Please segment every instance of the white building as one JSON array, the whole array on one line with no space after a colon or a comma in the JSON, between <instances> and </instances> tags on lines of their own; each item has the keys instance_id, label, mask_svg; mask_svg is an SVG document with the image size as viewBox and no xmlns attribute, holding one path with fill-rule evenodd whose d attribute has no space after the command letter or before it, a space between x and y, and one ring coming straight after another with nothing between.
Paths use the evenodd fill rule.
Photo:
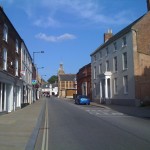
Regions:
<instances>
[{"instance_id":1,"label":"white building","mask_svg":"<svg viewBox=\"0 0 150 150\"><path fill-rule=\"evenodd\" d=\"M150 72L149 74L150 64L149 42L150 36L150 25L149 27L150 13L148 9L148 12L144 15L119 32L117 34L113 35L111 30L104 34L104 43L100 46L91 54L92 88L92 100L102 103L109 103L125 105L135 105L139 102L143 103L146 99L150 101ZM149 0L148 3L149 6Z\"/></svg>"},{"instance_id":2,"label":"white building","mask_svg":"<svg viewBox=\"0 0 150 150\"><path fill-rule=\"evenodd\" d=\"M23 82L23 95L22 104L27 104L27 103L31 104L33 101L32 86L32 59L28 50L24 42L22 42L21 47L21 74Z\"/></svg>"}]
</instances>

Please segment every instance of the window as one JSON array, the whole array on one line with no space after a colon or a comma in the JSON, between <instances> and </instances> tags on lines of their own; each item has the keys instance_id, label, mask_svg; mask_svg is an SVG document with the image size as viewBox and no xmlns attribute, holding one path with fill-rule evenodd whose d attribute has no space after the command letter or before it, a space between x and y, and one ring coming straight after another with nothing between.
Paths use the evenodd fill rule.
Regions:
<instances>
[{"instance_id":1,"label":"window","mask_svg":"<svg viewBox=\"0 0 150 150\"><path fill-rule=\"evenodd\" d=\"M106 56L108 56L109 52L108 46L106 49Z\"/></svg>"},{"instance_id":2,"label":"window","mask_svg":"<svg viewBox=\"0 0 150 150\"><path fill-rule=\"evenodd\" d=\"M110 71L109 66L109 61L107 59L106 64L106 71Z\"/></svg>"},{"instance_id":3,"label":"window","mask_svg":"<svg viewBox=\"0 0 150 150\"><path fill-rule=\"evenodd\" d=\"M4 47L3 52L3 70L7 70L7 51Z\"/></svg>"},{"instance_id":4,"label":"window","mask_svg":"<svg viewBox=\"0 0 150 150\"><path fill-rule=\"evenodd\" d=\"M126 52L124 53L123 54L123 70L127 69L127 52Z\"/></svg>"},{"instance_id":5,"label":"window","mask_svg":"<svg viewBox=\"0 0 150 150\"><path fill-rule=\"evenodd\" d=\"M128 94L128 76L124 76L123 79L124 90L124 94Z\"/></svg>"},{"instance_id":6,"label":"window","mask_svg":"<svg viewBox=\"0 0 150 150\"><path fill-rule=\"evenodd\" d=\"M115 78L114 81L114 94L118 94L118 87L117 78Z\"/></svg>"},{"instance_id":7,"label":"window","mask_svg":"<svg viewBox=\"0 0 150 150\"><path fill-rule=\"evenodd\" d=\"M94 79L96 79L96 65L94 68Z\"/></svg>"},{"instance_id":8,"label":"window","mask_svg":"<svg viewBox=\"0 0 150 150\"><path fill-rule=\"evenodd\" d=\"M103 73L102 72L102 64L100 64L99 67L99 74Z\"/></svg>"},{"instance_id":9,"label":"window","mask_svg":"<svg viewBox=\"0 0 150 150\"><path fill-rule=\"evenodd\" d=\"M117 57L114 57L114 72L117 72Z\"/></svg>"},{"instance_id":10,"label":"window","mask_svg":"<svg viewBox=\"0 0 150 150\"><path fill-rule=\"evenodd\" d=\"M18 60L16 58L15 65L15 75L18 76Z\"/></svg>"},{"instance_id":11,"label":"window","mask_svg":"<svg viewBox=\"0 0 150 150\"><path fill-rule=\"evenodd\" d=\"M3 41L4 39L7 43L8 41L8 28L5 23L3 30Z\"/></svg>"},{"instance_id":12,"label":"window","mask_svg":"<svg viewBox=\"0 0 150 150\"><path fill-rule=\"evenodd\" d=\"M18 53L19 46L18 45L18 40L16 38L16 52Z\"/></svg>"},{"instance_id":13,"label":"window","mask_svg":"<svg viewBox=\"0 0 150 150\"><path fill-rule=\"evenodd\" d=\"M117 51L117 43L115 41L113 45L114 45L114 51Z\"/></svg>"},{"instance_id":14,"label":"window","mask_svg":"<svg viewBox=\"0 0 150 150\"><path fill-rule=\"evenodd\" d=\"M122 40L122 47L127 46L127 44L126 37L123 37Z\"/></svg>"},{"instance_id":15,"label":"window","mask_svg":"<svg viewBox=\"0 0 150 150\"><path fill-rule=\"evenodd\" d=\"M102 59L102 51L100 51L99 54L100 59Z\"/></svg>"},{"instance_id":16,"label":"window","mask_svg":"<svg viewBox=\"0 0 150 150\"><path fill-rule=\"evenodd\" d=\"M94 55L94 61L96 61L96 55Z\"/></svg>"}]
</instances>

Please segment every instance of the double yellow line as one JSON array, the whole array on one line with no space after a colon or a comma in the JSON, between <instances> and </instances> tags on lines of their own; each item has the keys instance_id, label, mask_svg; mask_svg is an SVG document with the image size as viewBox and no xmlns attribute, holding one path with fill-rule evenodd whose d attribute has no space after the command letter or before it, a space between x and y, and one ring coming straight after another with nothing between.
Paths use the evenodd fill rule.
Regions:
<instances>
[{"instance_id":1,"label":"double yellow line","mask_svg":"<svg viewBox=\"0 0 150 150\"><path fill-rule=\"evenodd\" d=\"M44 129L42 142L42 146L41 150L48 150L48 133L49 129L48 122L48 105L47 107L48 104L46 99L45 115L45 118Z\"/></svg>"}]
</instances>

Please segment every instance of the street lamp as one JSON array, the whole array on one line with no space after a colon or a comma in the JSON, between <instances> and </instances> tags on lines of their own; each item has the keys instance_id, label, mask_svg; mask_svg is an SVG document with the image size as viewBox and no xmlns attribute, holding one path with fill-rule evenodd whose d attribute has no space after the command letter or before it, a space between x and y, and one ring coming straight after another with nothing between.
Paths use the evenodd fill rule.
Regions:
<instances>
[{"instance_id":1,"label":"street lamp","mask_svg":"<svg viewBox=\"0 0 150 150\"><path fill-rule=\"evenodd\" d=\"M34 55L36 53L44 53L44 51L36 51L38 52L33 52L33 65L34 63L34 58L35 60Z\"/></svg>"},{"instance_id":2,"label":"street lamp","mask_svg":"<svg viewBox=\"0 0 150 150\"><path fill-rule=\"evenodd\" d=\"M45 67L39 67L41 68L37 68L37 73L39 69L43 69Z\"/></svg>"}]
</instances>

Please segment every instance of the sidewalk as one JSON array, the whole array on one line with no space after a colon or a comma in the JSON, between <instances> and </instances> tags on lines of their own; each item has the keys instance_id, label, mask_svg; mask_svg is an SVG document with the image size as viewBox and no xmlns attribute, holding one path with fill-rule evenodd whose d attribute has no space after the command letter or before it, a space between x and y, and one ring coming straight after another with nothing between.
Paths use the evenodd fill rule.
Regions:
<instances>
[{"instance_id":1,"label":"sidewalk","mask_svg":"<svg viewBox=\"0 0 150 150\"><path fill-rule=\"evenodd\" d=\"M141 107L131 106L114 105L109 104L111 105L109 105L100 104L93 102L91 102L91 105L94 106L108 109L112 109L119 112L123 113L127 115L137 117L150 119L150 106Z\"/></svg>"},{"instance_id":2,"label":"sidewalk","mask_svg":"<svg viewBox=\"0 0 150 150\"><path fill-rule=\"evenodd\" d=\"M34 145L36 140L36 136L37 136L40 123L40 119L42 116L45 104L45 100L41 99L34 103L25 107L25 108L18 110L9 114L1 115L0 118L0 150L23 150L27 149L28 150L32 149Z\"/></svg>"}]
</instances>

